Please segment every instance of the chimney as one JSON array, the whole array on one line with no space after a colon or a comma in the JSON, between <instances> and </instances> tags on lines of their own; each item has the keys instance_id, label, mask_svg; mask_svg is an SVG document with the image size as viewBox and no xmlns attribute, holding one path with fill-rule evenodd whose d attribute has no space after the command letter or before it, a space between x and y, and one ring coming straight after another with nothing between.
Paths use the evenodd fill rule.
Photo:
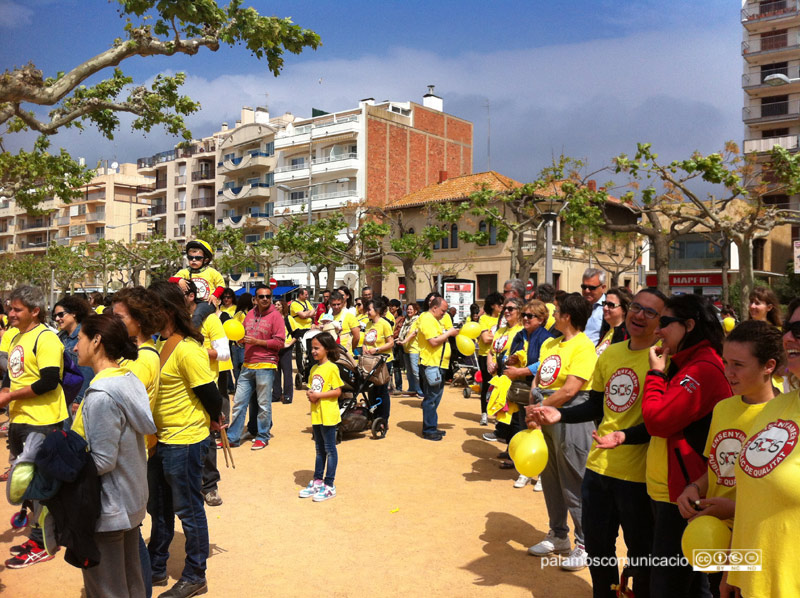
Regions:
<instances>
[{"instance_id":1,"label":"chimney","mask_svg":"<svg viewBox=\"0 0 800 598\"><path fill-rule=\"evenodd\" d=\"M423 96L423 106L438 111L443 111L443 102L442 98L434 94L435 85L428 85L428 93Z\"/></svg>"},{"instance_id":2,"label":"chimney","mask_svg":"<svg viewBox=\"0 0 800 598\"><path fill-rule=\"evenodd\" d=\"M597 186L595 180L592 179L588 181L588 187L589 191L594 192L597 190Z\"/></svg>"},{"instance_id":3,"label":"chimney","mask_svg":"<svg viewBox=\"0 0 800 598\"><path fill-rule=\"evenodd\" d=\"M439 184L443 183L444 182L448 179L448 175L447 171L443 170L439 170Z\"/></svg>"},{"instance_id":4,"label":"chimney","mask_svg":"<svg viewBox=\"0 0 800 598\"><path fill-rule=\"evenodd\" d=\"M224 132L228 130L228 124L227 122L223 122L221 125L221 131Z\"/></svg>"},{"instance_id":5,"label":"chimney","mask_svg":"<svg viewBox=\"0 0 800 598\"><path fill-rule=\"evenodd\" d=\"M371 97L363 99L359 102L369 105L375 105L375 99Z\"/></svg>"},{"instance_id":6,"label":"chimney","mask_svg":"<svg viewBox=\"0 0 800 598\"><path fill-rule=\"evenodd\" d=\"M250 124L254 123L254 112L252 107L246 106L241 107L241 116L240 120L241 124Z\"/></svg>"},{"instance_id":7,"label":"chimney","mask_svg":"<svg viewBox=\"0 0 800 598\"><path fill-rule=\"evenodd\" d=\"M269 114L268 108L260 106L255 109L255 123L262 124L269 124L270 119Z\"/></svg>"}]
</instances>

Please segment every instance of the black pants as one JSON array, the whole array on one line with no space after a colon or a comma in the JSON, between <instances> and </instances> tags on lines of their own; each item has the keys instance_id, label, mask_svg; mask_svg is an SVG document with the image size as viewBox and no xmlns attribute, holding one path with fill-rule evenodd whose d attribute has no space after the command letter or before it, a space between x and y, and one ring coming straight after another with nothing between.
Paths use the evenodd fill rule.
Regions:
<instances>
[{"instance_id":1,"label":"black pants","mask_svg":"<svg viewBox=\"0 0 800 598\"><path fill-rule=\"evenodd\" d=\"M650 589L650 598L673 598L679 596L687 598L710 598L709 582L706 573L694 572L691 565L686 566L656 567L651 568ZM657 501L651 501L653 506L654 524L654 538L652 552L653 557L678 559L683 557L681 541L687 522L681 515L676 505L669 503Z\"/></svg>"},{"instance_id":2,"label":"black pants","mask_svg":"<svg viewBox=\"0 0 800 598\"><path fill-rule=\"evenodd\" d=\"M489 383L490 375L488 371L488 365L487 356L480 356L479 354L478 359L479 368L482 377L480 397L481 411L482 414L487 413L488 397L488 391L490 387Z\"/></svg>"},{"instance_id":3,"label":"black pants","mask_svg":"<svg viewBox=\"0 0 800 598\"><path fill-rule=\"evenodd\" d=\"M273 383L273 401L281 401L288 403L292 403L294 389L292 373L292 352L291 348L284 348L279 352L278 363L278 367L275 374L275 379Z\"/></svg>"}]
</instances>

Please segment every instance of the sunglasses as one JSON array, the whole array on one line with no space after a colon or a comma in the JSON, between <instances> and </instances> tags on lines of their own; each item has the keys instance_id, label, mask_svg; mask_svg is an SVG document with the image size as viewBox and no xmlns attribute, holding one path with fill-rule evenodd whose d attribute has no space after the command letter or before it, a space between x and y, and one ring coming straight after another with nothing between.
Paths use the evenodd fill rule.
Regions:
<instances>
[{"instance_id":1,"label":"sunglasses","mask_svg":"<svg viewBox=\"0 0 800 598\"><path fill-rule=\"evenodd\" d=\"M271 295L259 294L261 295L256 295L256 298L258 299L262 299L264 300L273 298L272 297L272 295Z\"/></svg>"},{"instance_id":2,"label":"sunglasses","mask_svg":"<svg viewBox=\"0 0 800 598\"><path fill-rule=\"evenodd\" d=\"M651 308L645 307L635 302L630 304L628 309L630 313L635 314L642 312L646 319L654 319L660 316L659 312Z\"/></svg>"},{"instance_id":3,"label":"sunglasses","mask_svg":"<svg viewBox=\"0 0 800 598\"><path fill-rule=\"evenodd\" d=\"M71 312L66 311L62 311L53 314L53 319L58 320L56 319L61 319L67 314Z\"/></svg>"},{"instance_id":4,"label":"sunglasses","mask_svg":"<svg viewBox=\"0 0 800 598\"><path fill-rule=\"evenodd\" d=\"M205 258L204 257L203 255L187 255L187 260L190 261L201 261Z\"/></svg>"},{"instance_id":5,"label":"sunglasses","mask_svg":"<svg viewBox=\"0 0 800 598\"><path fill-rule=\"evenodd\" d=\"M784 332L788 332L791 333L795 340L800 340L800 320L793 322L786 322L784 325Z\"/></svg>"},{"instance_id":6,"label":"sunglasses","mask_svg":"<svg viewBox=\"0 0 800 598\"><path fill-rule=\"evenodd\" d=\"M524 319L532 319L536 317L536 315L531 313L523 313L521 314Z\"/></svg>"},{"instance_id":7,"label":"sunglasses","mask_svg":"<svg viewBox=\"0 0 800 598\"><path fill-rule=\"evenodd\" d=\"M517 311L519 308L515 306L506 306L505 308L504 306L504 311Z\"/></svg>"},{"instance_id":8,"label":"sunglasses","mask_svg":"<svg viewBox=\"0 0 800 598\"><path fill-rule=\"evenodd\" d=\"M606 301L602 303L603 308L604 307L608 307L610 309L614 309L621 306L620 304L612 302L613 301Z\"/></svg>"},{"instance_id":9,"label":"sunglasses","mask_svg":"<svg viewBox=\"0 0 800 598\"><path fill-rule=\"evenodd\" d=\"M681 318L666 316L661 316L659 319L659 328L663 329L673 323L677 322L682 324L685 323L685 320Z\"/></svg>"},{"instance_id":10,"label":"sunglasses","mask_svg":"<svg viewBox=\"0 0 800 598\"><path fill-rule=\"evenodd\" d=\"M593 285L581 284L580 287L583 290L588 290L593 291L601 287L603 285Z\"/></svg>"}]
</instances>

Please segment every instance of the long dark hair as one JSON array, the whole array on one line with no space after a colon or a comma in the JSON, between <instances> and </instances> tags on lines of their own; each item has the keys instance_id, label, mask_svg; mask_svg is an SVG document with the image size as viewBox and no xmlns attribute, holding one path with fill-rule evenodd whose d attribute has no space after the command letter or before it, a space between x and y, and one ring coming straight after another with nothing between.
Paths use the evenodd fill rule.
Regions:
<instances>
[{"instance_id":1,"label":"long dark hair","mask_svg":"<svg viewBox=\"0 0 800 598\"><path fill-rule=\"evenodd\" d=\"M670 309L676 317L686 320L692 319L695 323L694 328L686 333L678 347L679 351L692 347L707 339L712 347L721 357L724 334L721 324L711 303L704 297L693 294L670 295L665 304L665 309Z\"/></svg>"},{"instance_id":2,"label":"long dark hair","mask_svg":"<svg viewBox=\"0 0 800 598\"><path fill-rule=\"evenodd\" d=\"M338 348L339 346L331 334L327 332L322 332L312 338L318 342L326 352L326 356L329 361L335 361L338 356Z\"/></svg>"},{"instance_id":3,"label":"long dark hair","mask_svg":"<svg viewBox=\"0 0 800 598\"><path fill-rule=\"evenodd\" d=\"M110 314L103 313L86 316L81 325L81 333L91 340L99 335L101 344L108 358L117 361L122 358L131 360L135 360L138 356L138 349L135 343L129 338L127 329L122 320Z\"/></svg>"},{"instance_id":4,"label":"long dark hair","mask_svg":"<svg viewBox=\"0 0 800 598\"><path fill-rule=\"evenodd\" d=\"M158 299L153 292L141 286L130 288L124 288L114 294L112 301L112 306L116 303L121 303L125 305L133 319L137 322L140 327L142 335L151 336L163 329L164 317L162 311L154 308L158 303Z\"/></svg>"},{"instance_id":5,"label":"long dark hair","mask_svg":"<svg viewBox=\"0 0 800 598\"><path fill-rule=\"evenodd\" d=\"M344 306L347 308L351 308L353 305L353 293L348 287L343 285L336 290L343 294L346 305Z\"/></svg>"},{"instance_id":6,"label":"long dark hair","mask_svg":"<svg viewBox=\"0 0 800 598\"><path fill-rule=\"evenodd\" d=\"M175 328L175 332L187 338L192 338L202 344L204 339L201 333L196 329L192 323L188 308L184 299L184 294L177 284L164 281L156 281L149 288L159 300L160 307L167 322L171 322Z\"/></svg>"},{"instance_id":7,"label":"long dark hair","mask_svg":"<svg viewBox=\"0 0 800 598\"><path fill-rule=\"evenodd\" d=\"M766 314L767 321L774 326L780 327L782 323L781 318L781 310L780 303L776 294L771 288L761 286L754 287L749 296L749 302L752 303L754 299L758 299L759 301L773 307Z\"/></svg>"},{"instance_id":8,"label":"long dark hair","mask_svg":"<svg viewBox=\"0 0 800 598\"><path fill-rule=\"evenodd\" d=\"M236 302L236 313L240 312L247 313L253 309L253 301L252 294L246 292L239 296Z\"/></svg>"},{"instance_id":9,"label":"long dark hair","mask_svg":"<svg viewBox=\"0 0 800 598\"><path fill-rule=\"evenodd\" d=\"M783 333L776 327L765 321L746 320L735 327L724 341L725 343L736 342L750 345L751 354L755 357L760 365L764 365L771 359L775 360L775 366L774 373L779 373L785 363L785 353L782 340Z\"/></svg>"}]
</instances>

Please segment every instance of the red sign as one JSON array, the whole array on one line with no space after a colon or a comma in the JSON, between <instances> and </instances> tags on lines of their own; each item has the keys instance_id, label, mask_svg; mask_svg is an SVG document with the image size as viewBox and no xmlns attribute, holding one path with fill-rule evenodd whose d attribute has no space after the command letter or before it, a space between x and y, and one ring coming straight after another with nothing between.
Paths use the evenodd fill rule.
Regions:
<instances>
[{"instance_id":1,"label":"red sign","mask_svg":"<svg viewBox=\"0 0 800 598\"><path fill-rule=\"evenodd\" d=\"M533 290L533 283L530 279L527 283L526 288L529 291Z\"/></svg>"},{"instance_id":2,"label":"red sign","mask_svg":"<svg viewBox=\"0 0 800 598\"><path fill-rule=\"evenodd\" d=\"M405 294L406 290L406 286L402 284L401 283L398 287L398 291L400 295L401 295Z\"/></svg>"},{"instance_id":3,"label":"red sign","mask_svg":"<svg viewBox=\"0 0 800 598\"><path fill-rule=\"evenodd\" d=\"M270 289L274 289L277 287L278 283L277 279L271 278L269 280L269 285Z\"/></svg>"},{"instance_id":4,"label":"red sign","mask_svg":"<svg viewBox=\"0 0 800 598\"><path fill-rule=\"evenodd\" d=\"M722 273L711 273L709 274L669 274L669 283L670 287L718 287L722 285ZM648 286L657 286L657 277L654 273L646 277L646 282Z\"/></svg>"}]
</instances>

